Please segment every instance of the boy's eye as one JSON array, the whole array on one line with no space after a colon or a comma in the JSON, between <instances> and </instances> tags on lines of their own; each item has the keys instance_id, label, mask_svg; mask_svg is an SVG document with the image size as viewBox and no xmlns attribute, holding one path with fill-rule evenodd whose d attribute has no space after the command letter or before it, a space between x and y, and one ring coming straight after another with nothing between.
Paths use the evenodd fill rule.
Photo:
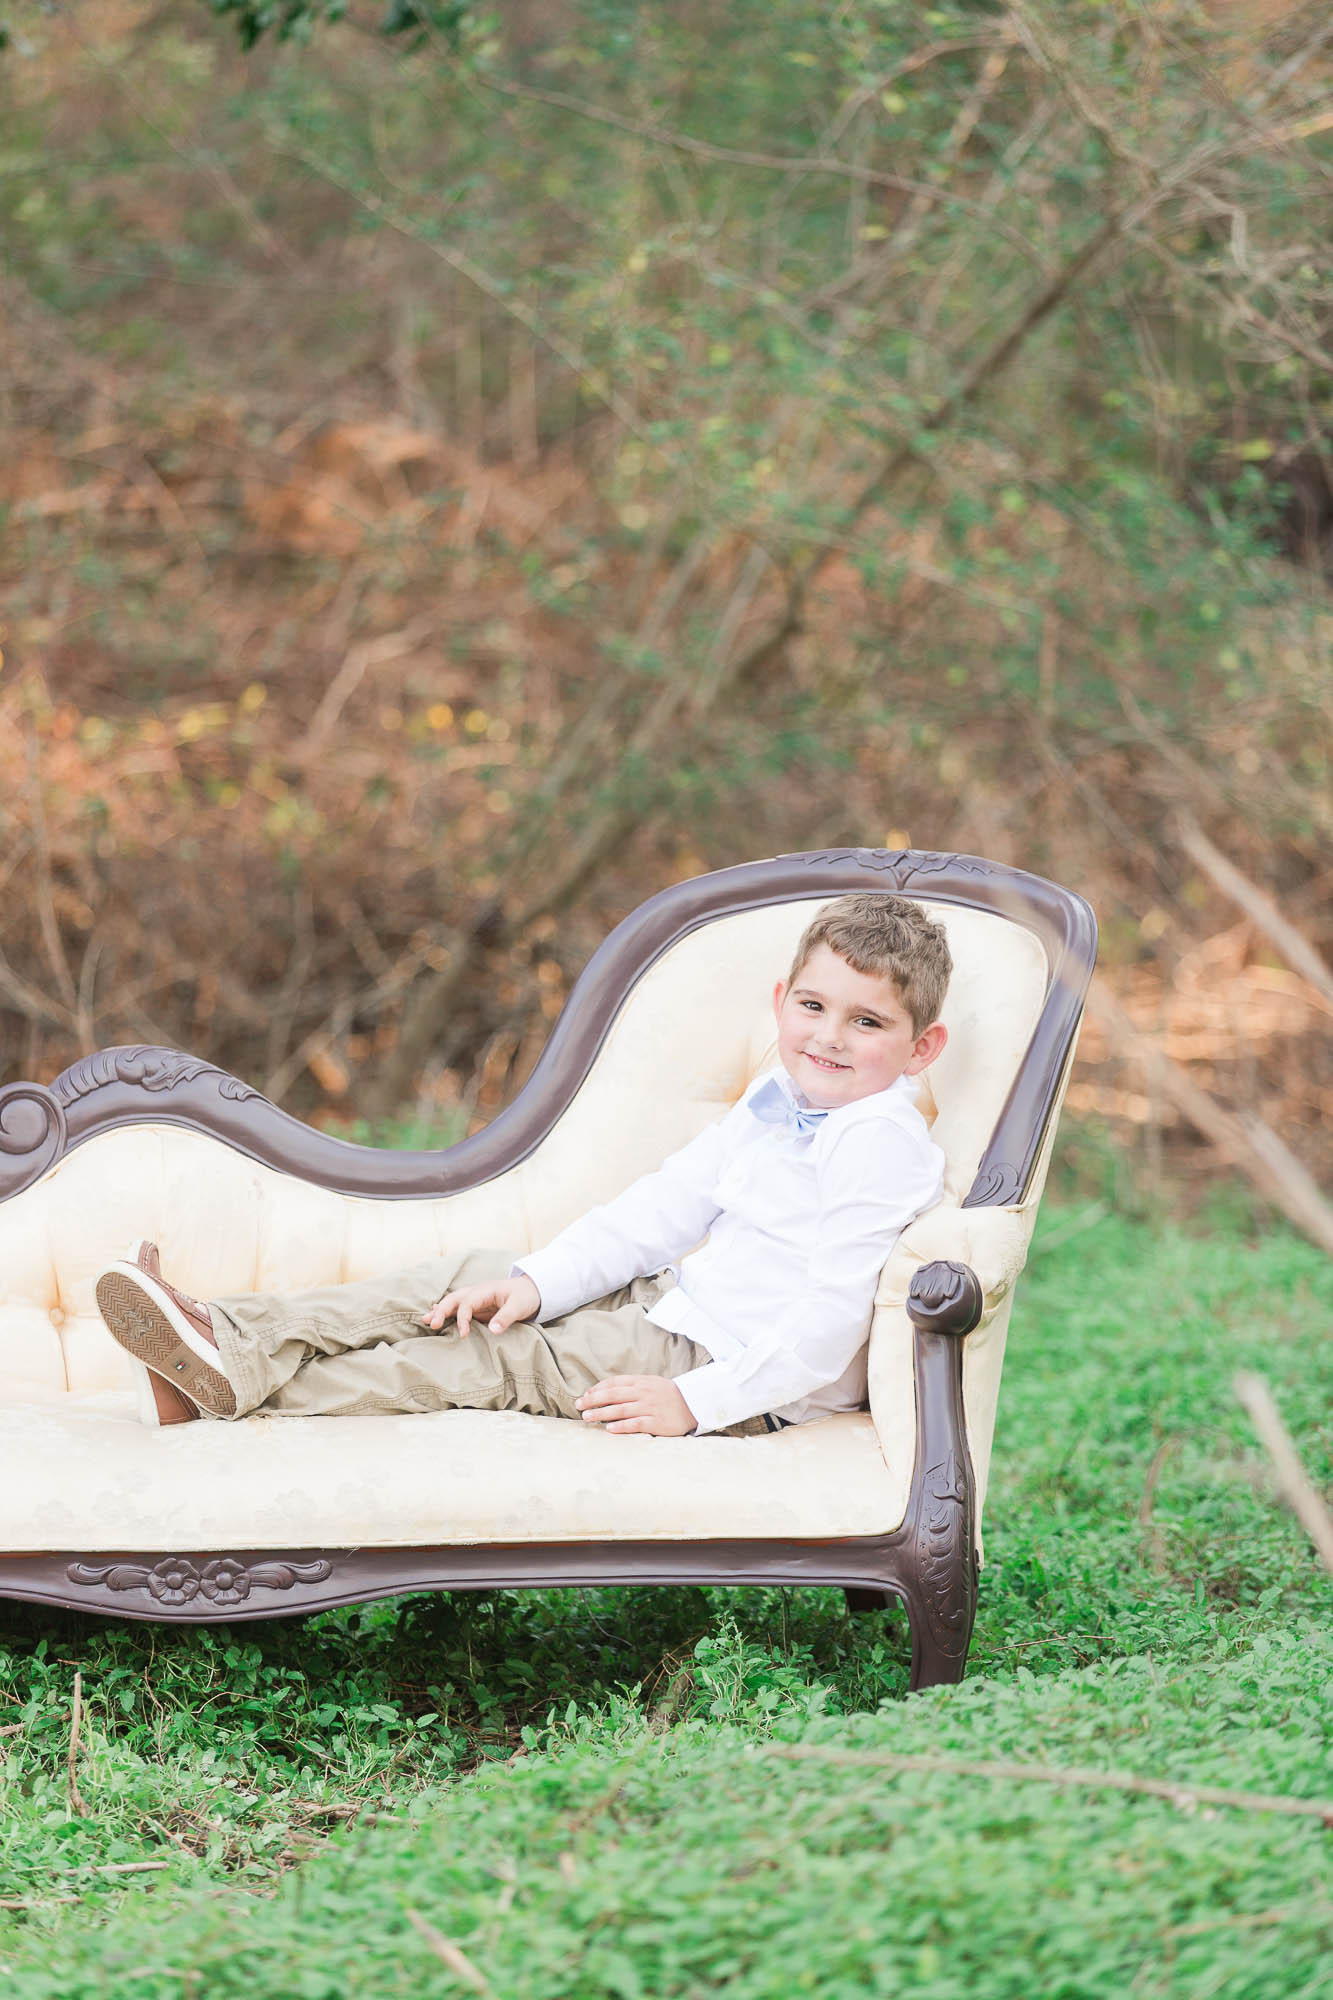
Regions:
<instances>
[{"instance_id":1,"label":"boy's eye","mask_svg":"<svg viewBox=\"0 0 1333 2000\"><path fill-rule=\"evenodd\" d=\"M806 999L799 1004L804 1008L811 1011L821 1011L821 1003L815 1000Z\"/></svg>"},{"instance_id":2,"label":"boy's eye","mask_svg":"<svg viewBox=\"0 0 1333 2000\"><path fill-rule=\"evenodd\" d=\"M881 1023L872 1017L861 1017L856 1025L874 1030L880 1027Z\"/></svg>"}]
</instances>

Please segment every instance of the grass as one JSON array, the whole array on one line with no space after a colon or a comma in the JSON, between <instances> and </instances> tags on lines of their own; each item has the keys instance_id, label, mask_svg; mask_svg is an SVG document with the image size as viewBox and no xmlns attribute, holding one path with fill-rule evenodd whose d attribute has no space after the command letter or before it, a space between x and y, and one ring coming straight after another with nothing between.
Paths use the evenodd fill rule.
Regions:
<instances>
[{"instance_id":1,"label":"grass","mask_svg":"<svg viewBox=\"0 0 1333 2000\"><path fill-rule=\"evenodd\" d=\"M1120 1996L1284 2000L1321 1991L1333 1932L1328 1830L1315 1818L932 1770L857 1769L781 1755L791 1745L1125 1771L1239 1792L1333 1799L1328 1750L1329 1590L1297 1526L1270 1501L1229 1377L1241 1365L1266 1374L1315 1480L1333 1483L1328 1324L1333 1266L1291 1236L1197 1235L1077 1210L1054 1211L1039 1236L1015 1319L986 1521L988 1560L967 1682L905 1701L906 1633L898 1619L846 1616L839 1593L610 1590L418 1598L230 1631L123 1626L5 1606L0 1658L4 1812L0 1981L15 2000L185 2000L213 1994L562 1996L859 1994ZM68 1756L75 1671L85 1705L71 1789Z\"/></svg>"}]
</instances>

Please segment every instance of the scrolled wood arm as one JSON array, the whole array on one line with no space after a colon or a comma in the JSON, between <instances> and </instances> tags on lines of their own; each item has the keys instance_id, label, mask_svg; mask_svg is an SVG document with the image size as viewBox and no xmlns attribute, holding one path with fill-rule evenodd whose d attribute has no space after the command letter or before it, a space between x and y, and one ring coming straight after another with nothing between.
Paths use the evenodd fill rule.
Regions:
<instances>
[{"instance_id":1,"label":"scrolled wood arm","mask_svg":"<svg viewBox=\"0 0 1333 2000\"><path fill-rule=\"evenodd\" d=\"M938 1260L919 1267L913 1278L906 1304L907 1313L916 1327L922 1330L962 1337L973 1331L982 1316L984 1297L981 1283L970 1266L961 1262Z\"/></svg>"}]
</instances>

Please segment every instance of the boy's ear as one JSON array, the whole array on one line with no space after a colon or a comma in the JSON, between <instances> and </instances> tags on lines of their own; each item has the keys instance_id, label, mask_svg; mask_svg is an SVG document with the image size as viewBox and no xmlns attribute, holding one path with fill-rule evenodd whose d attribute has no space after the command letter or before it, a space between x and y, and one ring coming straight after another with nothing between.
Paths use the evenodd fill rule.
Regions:
<instances>
[{"instance_id":1,"label":"boy's ear","mask_svg":"<svg viewBox=\"0 0 1333 2000\"><path fill-rule=\"evenodd\" d=\"M775 1017L780 1018L782 1008L787 988L787 982L778 979L773 992L773 1008Z\"/></svg>"},{"instance_id":2,"label":"boy's ear","mask_svg":"<svg viewBox=\"0 0 1333 2000\"><path fill-rule=\"evenodd\" d=\"M912 1052L905 1066L904 1073L910 1075L918 1074L937 1058L947 1043L947 1030L942 1022L934 1022L915 1041Z\"/></svg>"}]
</instances>

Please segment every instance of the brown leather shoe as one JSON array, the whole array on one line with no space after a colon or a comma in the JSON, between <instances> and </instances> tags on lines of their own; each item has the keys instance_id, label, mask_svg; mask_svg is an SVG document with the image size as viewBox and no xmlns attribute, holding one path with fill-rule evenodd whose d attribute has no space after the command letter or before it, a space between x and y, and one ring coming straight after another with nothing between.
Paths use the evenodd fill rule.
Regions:
<instances>
[{"instance_id":1,"label":"brown leather shoe","mask_svg":"<svg viewBox=\"0 0 1333 2000\"><path fill-rule=\"evenodd\" d=\"M201 1419L200 1408L167 1381L135 1358L132 1364L134 1370L137 1411L140 1422L149 1427L165 1427ZM160 1256L156 1245L148 1240L142 1240L131 1246L127 1259L147 1275L161 1281Z\"/></svg>"},{"instance_id":2,"label":"brown leather shoe","mask_svg":"<svg viewBox=\"0 0 1333 2000\"><path fill-rule=\"evenodd\" d=\"M134 1373L134 1400L140 1424L148 1424L149 1430L164 1430L168 1424L197 1424L204 1412L196 1404L138 1360L129 1359ZM145 1238L127 1248L126 1261L136 1265L150 1278L162 1278L162 1259L158 1254L158 1246Z\"/></svg>"},{"instance_id":3,"label":"brown leather shoe","mask_svg":"<svg viewBox=\"0 0 1333 2000\"><path fill-rule=\"evenodd\" d=\"M153 1374L153 1403L159 1423L180 1423L204 1412L223 1418L236 1415L236 1395L222 1368L207 1305L176 1289L163 1278L156 1245L145 1241L134 1246L130 1257L111 1264L100 1273L95 1288L98 1307L111 1334L127 1352ZM180 1407L160 1394L159 1386L178 1392ZM153 1421L143 1398L140 1415Z\"/></svg>"}]
</instances>

